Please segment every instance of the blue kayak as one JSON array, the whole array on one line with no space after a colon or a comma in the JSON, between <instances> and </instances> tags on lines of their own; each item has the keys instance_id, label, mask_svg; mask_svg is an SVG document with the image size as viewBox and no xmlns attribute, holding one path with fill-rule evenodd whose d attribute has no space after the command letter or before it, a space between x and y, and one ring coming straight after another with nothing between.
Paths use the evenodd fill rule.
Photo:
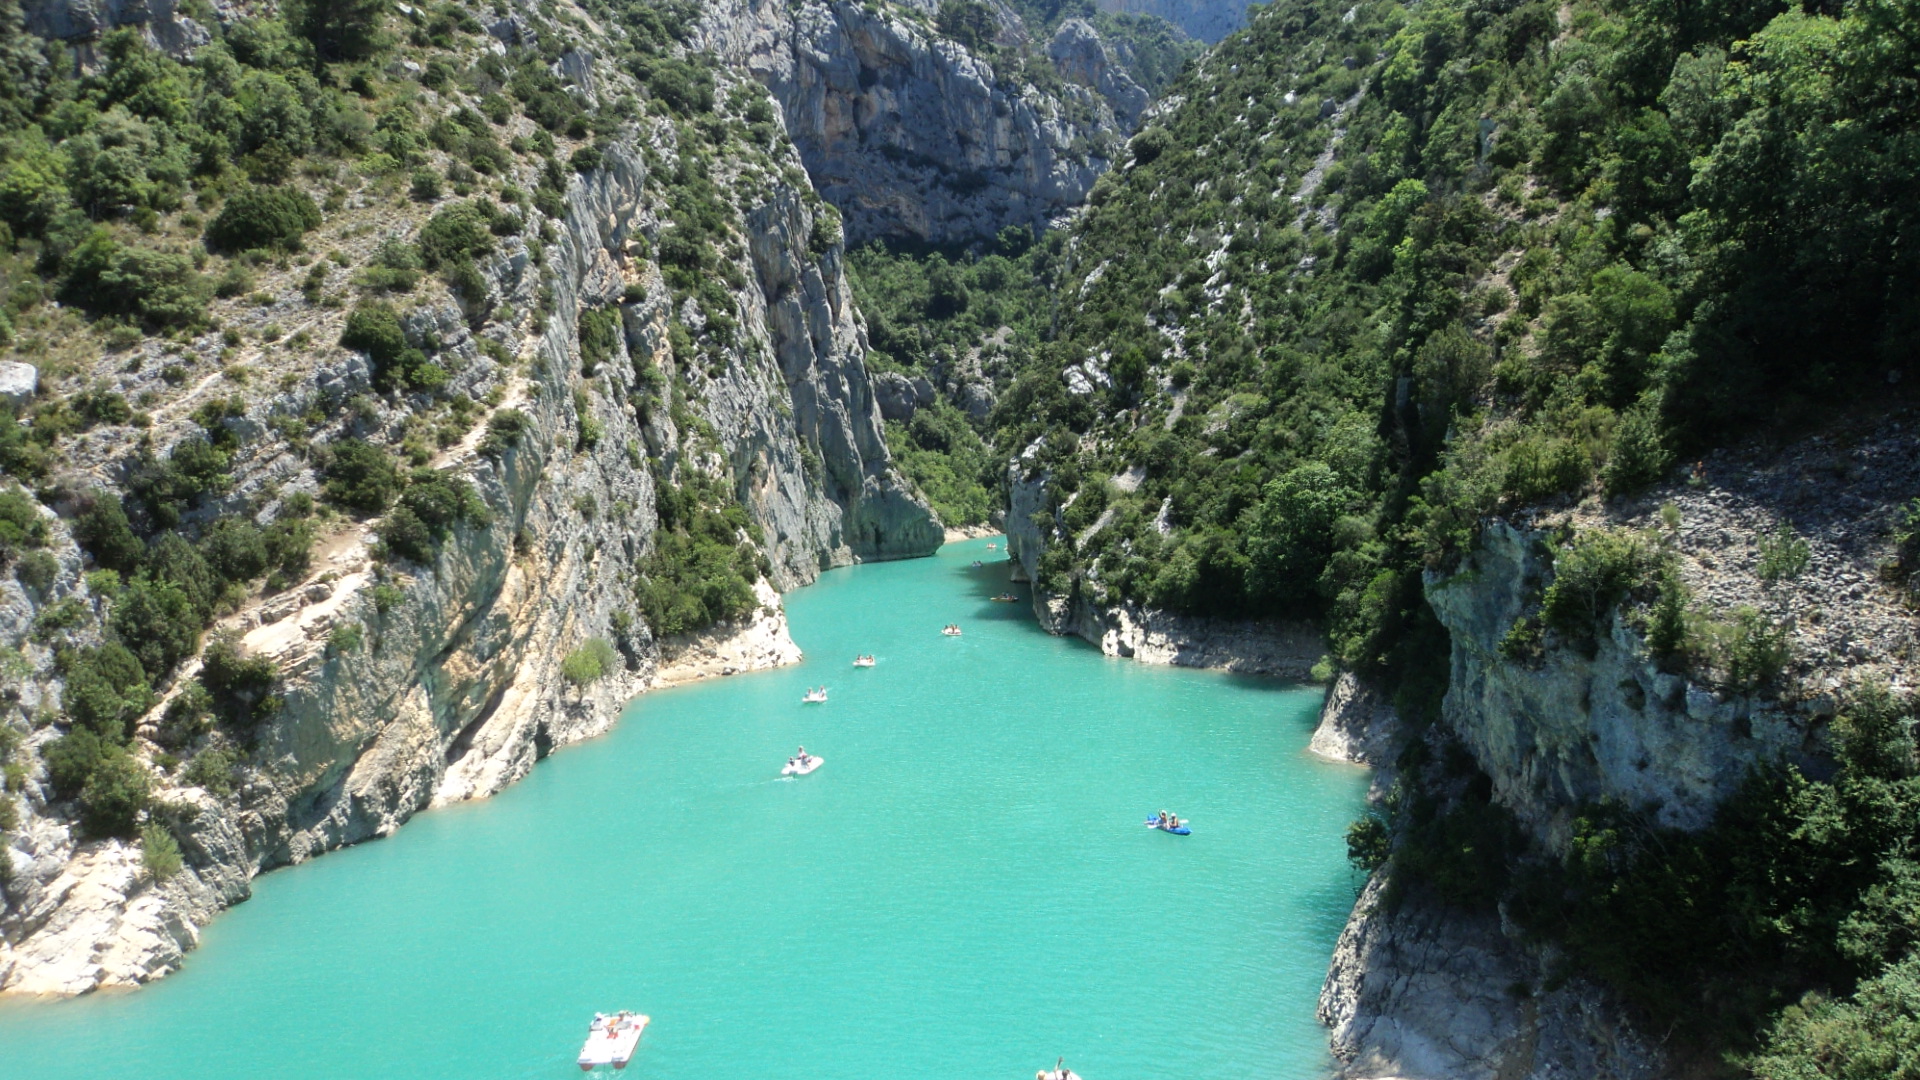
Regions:
<instances>
[{"instance_id":1,"label":"blue kayak","mask_svg":"<svg viewBox=\"0 0 1920 1080\"><path fill-rule=\"evenodd\" d=\"M1149 817L1144 823L1147 827L1169 832L1175 835L1190 835L1191 829L1184 823L1176 827L1168 828L1159 824L1156 818Z\"/></svg>"}]
</instances>

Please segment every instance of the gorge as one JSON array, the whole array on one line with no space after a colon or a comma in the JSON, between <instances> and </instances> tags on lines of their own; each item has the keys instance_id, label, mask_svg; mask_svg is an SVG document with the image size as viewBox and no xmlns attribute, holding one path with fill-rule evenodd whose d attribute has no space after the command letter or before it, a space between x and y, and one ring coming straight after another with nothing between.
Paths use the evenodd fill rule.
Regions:
<instances>
[{"instance_id":1,"label":"gorge","mask_svg":"<svg viewBox=\"0 0 1920 1080\"><path fill-rule=\"evenodd\" d=\"M36 0L0 7L0 247L0 392L0 642L6 648L0 993L72 995L166 976L259 873L397 831L413 813L500 793L560 746L605 733L636 694L691 679L793 663L781 596L832 568L932 554L946 529L1003 530L1023 615L1112 657L1330 685L1315 749L1374 766L1371 799L1345 840L1366 881L1319 998L1340 1073L1351 1077L1875 1075L1913 1010L1910 841L1920 828L1912 722L1914 499L1911 390L1915 13L1889 0L1698 13L1653 4L868 2L621 2L136 8Z\"/></svg>"}]
</instances>

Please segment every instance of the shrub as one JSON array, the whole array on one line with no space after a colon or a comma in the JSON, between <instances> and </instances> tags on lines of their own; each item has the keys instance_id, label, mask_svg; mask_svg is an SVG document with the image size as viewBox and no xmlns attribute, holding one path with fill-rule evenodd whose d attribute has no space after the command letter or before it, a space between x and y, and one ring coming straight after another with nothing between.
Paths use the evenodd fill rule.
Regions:
<instances>
[{"instance_id":1,"label":"shrub","mask_svg":"<svg viewBox=\"0 0 1920 1080\"><path fill-rule=\"evenodd\" d=\"M140 828L143 866L156 881L164 882L179 872L182 866L182 856L178 844L170 831L164 826L156 822L149 822Z\"/></svg>"},{"instance_id":2,"label":"shrub","mask_svg":"<svg viewBox=\"0 0 1920 1080\"><path fill-rule=\"evenodd\" d=\"M42 752L51 786L58 797L69 798L78 796L112 744L91 730L83 727L77 727L48 744Z\"/></svg>"},{"instance_id":3,"label":"shrub","mask_svg":"<svg viewBox=\"0 0 1920 1080\"><path fill-rule=\"evenodd\" d=\"M135 655L146 672L156 678L164 678L183 659L193 654L198 644L202 622L201 617L179 585L169 581L158 581L138 578L128 585L114 605L109 624L117 639Z\"/></svg>"},{"instance_id":4,"label":"shrub","mask_svg":"<svg viewBox=\"0 0 1920 1080\"><path fill-rule=\"evenodd\" d=\"M338 656L358 652L364 641L364 631L360 623L343 623L336 626L330 631L327 642L327 652L329 656Z\"/></svg>"},{"instance_id":5,"label":"shrub","mask_svg":"<svg viewBox=\"0 0 1920 1080\"><path fill-rule=\"evenodd\" d=\"M17 489L0 491L0 552L41 547L47 543L48 529L35 501L25 493Z\"/></svg>"},{"instance_id":6,"label":"shrub","mask_svg":"<svg viewBox=\"0 0 1920 1080\"><path fill-rule=\"evenodd\" d=\"M576 686L584 686L596 681L612 671L617 661L617 654L608 642L600 638L592 638L563 659L561 668L563 677Z\"/></svg>"},{"instance_id":7,"label":"shrub","mask_svg":"<svg viewBox=\"0 0 1920 1080\"><path fill-rule=\"evenodd\" d=\"M379 514L387 508L399 492L402 483L399 471L390 456L383 448L356 438L343 438L329 445L321 468L323 493L330 502L363 514Z\"/></svg>"},{"instance_id":8,"label":"shrub","mask_svg":"<svg viewBox=\"0 0 1920 1080\"><path fill-rule=\"evenodd\" d=\"M231 196L207 226L205 233L210 248L232 252L261 248L273 248L289 252L299 250L305 233L321 224L322 216L319 208L305 192L294 188L249 186Z\"/></svg>"},{"instance_id":9,"label":"shrub","mask_svg":"<svg viewBox=\"0 0 1920 1080\"><path fill-rule=\"evenodd\" d=\"M1759 537L1757 574L1763 581L1772 582L1797 578L1806 570L1810 562L1810 546L1794 532L1791 526L1783 522L1773 530Z\"/></svg>"},{"instance_id":10,"label":"shrub","mask_svg":"<svg viewBox=\"0 0 1920 1080\"><path fill-rule=\"evenodd\" d=\"M373 368L373 384L381 390L409 389L427 391L438 389L445 381L445 371L429 360L425 353L409 344L397 311L388 303L376 301L358 305L350 314L339 341L343 347L366 353Z\"/></svg>"},{"instance_id":11,"label":"shrub","mask_svg":"<svg viewBox=\"0 0 1920 1080\"><path fill-rule=\"evenodd\" d=\"M290 29L307 39L321 58L329 60L360 60L370 58L386 47L387 40L381 26L390 8L389 0L301 0L296 4L289 4L284 16Z\"/></svg>"},{"instance_id":12,"label":"shrub","mask_svg":"<svg viewBox=\"0 0 1920 1080\"><path fill-rule=\"evenodd\" d=\"M238 635L223 632L215 637L206 650L199 679L206 688L212 714L223 725L243 733L249 733L262 721L278 711L281 702L270 694L279 674L272 661L264 657L247 657L240 650Z\"/></svg>"},{"instance_id":13,"label":"shrub","mask_svg":"<svg viewBox=\"0 0 1920 1080\"><path fill-rule=\"evenodd\" d=\"M485 525L491 516L468 480L443 473L421 470L415 474L396 508L380 526L380 536L388 554L423 564L433 562L439 546L456 524Z\"/></svg>"},{"instance_id":14,"label":"shrub","mask_svg":"<svg viewBox=\"0 0 1920 1080\"><path fill-rule=\"evenodd\" d=\"M182 750L212 730L212 699L205 686L198 678L186 682L168 703L159 722L157 743L170 750Z\"/></svg>"},{"instance_id":15,"label":"shrub","mask_svg":"<svg viewBox=\"0 0 1920 1080\"><path fill-rule=\"evenodd\" d=\"M63 710L74 725L87 728L109 742L121 742L130 731L129 725L153 704L153 695L141 663L131 651L116 643L108 643L97 647L79 651L67 662L62 700Z\"/></svg>"},{"instance_id":16,"label":"shrub","mask_svg":"<svg viewBox=\"0 0 1920 1080\"><path fill-rule=\"evenodd\" d=\"M237 517L229 517L213 522L201 540L201 552L212 571L228 582L248 582L263 575L271 564L264 532L249 520Z\"/></svg>"},{"instance_id":17,"label":"shrub","mask_svg":"<svg viewBox=\"0 0 1920 1080\"><path fill-rule=\"evenodd\" d=\"M1632 533L1607 530L1596 530L1583 533L1555 554L1554 579L1542 599L1541 621L1574 643L1590 647L1602 620L1634 590L1646 585L1659 564L1658 551L1640 537Z\"/></svg>"},{"instance_id":18,"label":"shrub","mask_svg":"<svg viewBox=\"0 0 1920 1080\"><path fill-rule=\"evenodd\" d=\"M497 460L504 456L507 451L518 445L521 436L531 428L531 419L519 409L508 408L499 410L488 418L487 433L477 449L482 456Z\"/></svg>"},{"instance_id":19,"label":"shrub","mask_svg":"<svg viewBox=\"0 0 1920 1080\"><path fill-rule=\"evenodd\" d=\"M590 377L597 373L599 366L612 358L619 346L622 334L621 316L616 308L584 310L579 316L578 335L583 374Z\"/></svg>"},{"instance_id":20,"label":"shrub","mask_svg":"<svg viewBox=\"0 0 1920 1080\"><path fill-rule=\"evenodd\" d=\"M60 568L59 562L49 553L44 551L31 551L20 557L14 569L14 575L23 587L36 595L44 597L57 578Z\"/></svg>"},{"instance_id":21,"label":"shrub","mask_svg":"<svg viewBox=\"0 0 1920 1080\"><path fill-rule=\"evenodd\" d=\"M237 758L233 752L221 747L209 747L194 757L182 774L186 782L200 787L215 795L224 796L231 794L235 786Z\"/></svg>"},{"instance_id":22,"label":"shrub","mask_svg":"<svg viewBox=\"0 0 1920 1080\"><path fill-rule=\"evenodd\" d=\"M108 746L85 783L80 794L82 828L90 836L130 838L135 835L138 818L149 802L151 784L147 769L128 752L116 746Z\"/></svg>"},{"instance_id":23,"label":"shrub","mask_svg":"<svg viewBox=\"0 0 1920 1080\"><path fill-rule=\"evenodd\" d=\"M474 200L456 204L437 211L420 231L416 244L425 266L431 270L463 259L469 260L491 253L494 245L491 227L497 213L489 203Z\"/></svg>"},{"instance_id":24,"label":"shrub","mask_svg":"<svg viewBox=\"0 0 1920 1080\"><path fill-rule=\"evenodd\" d=\"M103 229L93 233L74 250L67 260L68 271L60 298L102 316L122 315L154 326L188 328L203 324L211 286L186 255L122 245Z\"/></svg>"}]
</instances>

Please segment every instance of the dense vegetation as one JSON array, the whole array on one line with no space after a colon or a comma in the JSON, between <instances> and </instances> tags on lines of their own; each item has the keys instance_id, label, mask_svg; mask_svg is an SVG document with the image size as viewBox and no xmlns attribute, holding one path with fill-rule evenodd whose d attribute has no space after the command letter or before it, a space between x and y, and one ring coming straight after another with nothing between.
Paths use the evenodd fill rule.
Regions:
<instances>
[{"instance_id":1,"label":"dense vegetation","mask_svg":"<svg viewBox=\"0 0 1920 1080\"><path fill-rule=\"evenodd\" d=\"M756 546L760 541L759 530L718 482L699 474L684 475L676 485L662 473L655 483L660 527L654 537L655 548L637 567L634 589L637 605L656 635L670 637L696 632L717 623L745 617L758 605L753 583L772 569Z\"/></svg>"},{"instance_id":2,"label":"dense vegetation","mask_svg":"<svg viewBox=\"0 0 1920 1080\"><path fill-rule=\"evenodd\" d=\"M1171 85L1180 102L1137 136L1066 241L1023 255L1013 297L974 278L1001 253L855 252L856 287L885 361L937 377L1006 322L1017 376L982 431L995 451L976 479L1021 453L1050 489L1042 586L1206 614L1309 617L1328 625L1336 662L1385 684L1416 725L1433 719L1445 680L1446 641L1422 597L1421 572L1450 566L1488 515L1526 504L1637 491L1698 450L1753 433L1787 434L1835 408L1898 394L1916 342L1920 13L1888 0L1707 8L1635 0L1346 4L1297 0L1255 10L1251 26ZM1765 1024L1806 989L1860 998L1793 1007L1755 1069L1768 1076L1863 1075L1911 1053L1911 1037L1872 1029L1911 999L1906 957L1912 819L1910 705L1868 694L1844 712L1847 745L1836 776L1761 775L1706 834L1670 835L1614 808L1592 808L1565 863L1531 853L1463 751L1409 764L1434 782L1400 802L1394 838L1376 821L1355 829L1355 855L1370 866L1394 855L1406 881L1456 904L1509 900L1580 969L1600 976L1703 1054L1762 1046ZM1657 662L1732 693L1769 693L1787 660L1784 634L1756 612L1697 610L1656 537L1603 533L1563 538L1554 579L1501 649L1524 664L1549 647L1589 650L1617 606L1642 622ZM1762 544L1763 577L1792 576L1808 556L1785 535ZM939 446L903 425L889 435L909 463ZM975 468L963 451L939 482ZM987 295L997 316L969 316Z\"/></svg>"}]
</instances>

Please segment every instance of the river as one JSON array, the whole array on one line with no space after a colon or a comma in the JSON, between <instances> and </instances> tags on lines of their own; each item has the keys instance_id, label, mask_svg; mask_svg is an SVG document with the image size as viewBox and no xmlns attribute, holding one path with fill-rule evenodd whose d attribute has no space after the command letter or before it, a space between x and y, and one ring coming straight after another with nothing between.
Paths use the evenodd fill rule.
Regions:
<instances>
[{"instance_id":1,"label":"river","mask_svg":"<svg viewBox=\"0 0 1920 1080\"><path fill-rule=\"evenodd\" d=\"M835 570L786 599L804 664L643 695L607 737L560 751L495 799L422 814L394 835L259 878L253 899L215 920L181 972L138 992L0 1005L0 1078L558 1078L569 1075L591 1013L627 1008L653 1016L631 1072L653 1080L1025 1079L1060 1055L1087 1080L1313 1080L1330 1064L1313 1008L1331 948L1355 895L1342 834L1363 803L1364 774L1305 752L1322 693L1280 682L1111 661L1082 642L1046 636L1022 604L990 603L1007 578L983 540L945 546L936 558ZM1161 807L1191 818L1194 835L1180 838L1141 827ZM780 767L802 742L825 763L806 778L781 779ZM829 703L801 705L804 688L825 683ZM849 666L858 651L878 655L872 670Z\"/></svg>"}]
</instances>

